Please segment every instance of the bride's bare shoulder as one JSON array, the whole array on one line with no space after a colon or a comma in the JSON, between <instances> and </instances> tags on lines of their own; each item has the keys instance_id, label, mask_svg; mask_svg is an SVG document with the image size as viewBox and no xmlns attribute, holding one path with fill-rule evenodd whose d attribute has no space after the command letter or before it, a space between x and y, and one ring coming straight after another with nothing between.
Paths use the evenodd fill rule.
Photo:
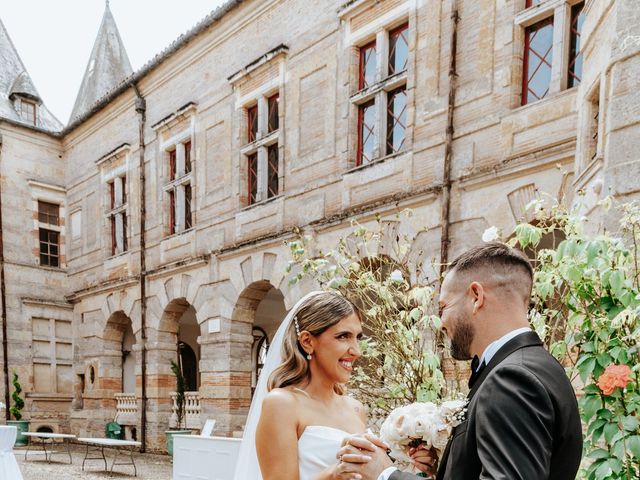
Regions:
<instances>
[{"instance_id":1,"label":"bride's bare shoulder","mask_svg":"<svg viewBox=\"0 0 640 480\"><path fill-rule=\"evenodd\" d=\"M367 423L367 415L368 413L366 408L360 401L355 398L345 394L345 400L350 409L351 409L362 419L365 424Z\"/></svg>"},{"instance_id":2,"label":"bride's bare shoulder","mask_svg":"<svg viewBox=\"0 0 640 480\"><path fill-rule=\"evenodd\" d=\"M284 411L290 410L297 407L297 399L294 392L287 388L274 388L265 397L263 401L263 410Z\"/></svg>"}]
</instances>

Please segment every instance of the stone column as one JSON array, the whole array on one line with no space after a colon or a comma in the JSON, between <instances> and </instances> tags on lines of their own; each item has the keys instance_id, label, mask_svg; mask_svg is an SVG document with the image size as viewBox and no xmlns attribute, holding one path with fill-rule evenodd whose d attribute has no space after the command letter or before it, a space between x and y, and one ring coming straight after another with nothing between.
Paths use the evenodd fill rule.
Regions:
<instances>
[{"instance_id":1,"label":"stone column","mask_svg":"<svg viewBox=\"0 0 640 480\"><path fill-rule=\"evenodd\" d=\"M171 369L171 360L175 361L177 357L177 321L175 331L163 331L151 330L149 339L147 343L147 404L146 427L147 449L150 452L166 453L165 432L168 428L172 410L171 393L175 391L176 381Z\"/></svg>"},{"instance_id":2,"label":"stone column","mask_svg":"<svg viewBox=\"0 0 640 480\"><path fill-rule=\"evenodd\" d=\"M240 435L245 422L251 400L251 349L253 338L251 334L253 319L252 314L241 320L236 320L220 317L210 318L201 325L202 334L199 340L201 347L200 371L201 375L200 398L202 423L209 418L216 419L215 434L226 436Z\"/></svg>"}]
</instances>

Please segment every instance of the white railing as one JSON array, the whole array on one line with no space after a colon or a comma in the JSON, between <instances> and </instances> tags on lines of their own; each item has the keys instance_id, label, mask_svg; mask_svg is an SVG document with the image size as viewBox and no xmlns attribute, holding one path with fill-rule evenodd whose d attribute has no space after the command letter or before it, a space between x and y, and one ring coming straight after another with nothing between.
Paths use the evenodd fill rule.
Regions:
<instances>
[{"instance_id":1,"label":"white railing","mask_svg":"<svg viewBox=\"0 0 640 480\"><path fill-rule=\"evenodd\" d=\"M115 396L117 403L115 421L122 425L137 425L138 408L137 399L135 394L127 393L117 393Z\"/></svg>"},{"instance_id":2,"label":"white railing","mask_svg":"<svg viewBox=\"0 0 640 480\"><path fill-rule=\"evenodd\" d=\"M188 429L201 429L200 412L201 410L200 405L199 392L185 392L184 418L181 427ZM172 403L172 414L170 420L170 427L174 428L178 427L177 422L177 417L176 413L177 409L177 395L174 391L171 395Z\"/></svg>"}]
</instances>

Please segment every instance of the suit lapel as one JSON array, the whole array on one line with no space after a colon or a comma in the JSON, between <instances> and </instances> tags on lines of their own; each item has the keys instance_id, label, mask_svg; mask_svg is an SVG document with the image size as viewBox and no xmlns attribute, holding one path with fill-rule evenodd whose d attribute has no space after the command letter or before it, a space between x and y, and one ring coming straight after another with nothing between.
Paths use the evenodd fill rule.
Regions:
<instances>
[{"instance_id":1,"label":"suit lapel","mask_svg":"<svg viewBox=\"0 0 640 480\"><path fill-rule=\"evenodd\" d=\"M469 393L467 398L470 401L490 372L506 358L514 352L522 348L532 346L542 346L543 343L535 332L529 332L516 336L499 349L491 360L482 371ZM438 470L436 480L443 480L445 476L453 438L453 433L447 445L440 461L440 466Z\"/></svg>"},{"instance_id":2,"label":"suit lapel","mask_svg":"<svg viewBox=\"0 0 640 480\"><path fill-rule=\"evenodd\" d=\"M498 350L494 356L481 373L469 393L467 397L469 401L475 394L489 373L507 357L516 351L522 348L532 346L543 346L542 342L536 333L532 331L521 334L513 338Z\"/></svg>"}]
</instances>

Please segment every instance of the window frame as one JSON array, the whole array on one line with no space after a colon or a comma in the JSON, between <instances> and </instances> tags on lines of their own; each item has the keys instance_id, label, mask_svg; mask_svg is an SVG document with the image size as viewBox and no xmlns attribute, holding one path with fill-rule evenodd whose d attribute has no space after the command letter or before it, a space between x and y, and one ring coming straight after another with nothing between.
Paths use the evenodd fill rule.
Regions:
<instances>
[{"instance_id":1,"label":"window frame","mask_svg":"<svg viewBox=\"0 0 640 480\"><path fill-rule=\"evenodd\" d=\"M355 90L350 99L354 112L355 144L352 163L355 167L360 167L394 155L400 154L409 150L410 127L408 119L404 131L404 138L401 149L388 154L387 147L388 121L388 110L389 92L403 90L407 96L406 108L409 108L410 101L408 85L409 72L413 59L412 43L413 39L413 29L411 19L405 16L397 19L392 23L381 25L375 32L353 45L356 50L357 68L357 76L352 86ZM396 72L390 66L393 52L390 47L394 35L398 35L402 31L406 37L406 64L404 70ZM375 44L376 60L376 75L375 82L370 85L363 81L363 49L371 49ZM366 137L363 130L365 126L364 117L365 111L375 107L375 118L372 135L374 144L372 158L365 158L364 142Z\"/></svg>"},{"instance_id":2,"label":"window frame","mask_svg":"<svg viewBox=\"0 0 640 480\"><path fill-rule=\"evenodd\" d=\"M521 102L523 106L542 100L548 96L551 92L551 85L553 81L553 51L554 45L553 36L555 27L554 22L554 16L552 15L526 27L524 33L525 37L524 46L522 77L522 83ZM543 63L549 65L549 83L545 93L542 97L538 97L534 92L533 94L537 99L529 101L528 96L530 80L528 77L529 57L532 50L540 60L534 74L540 69ZM551 46L542 58L531 46L531 37L551 24ZM547 57L551 52L551 63L547 62Z\"/></svg>"},{"instance_id":3,"label":"window frame","mask_svg":"<svg viewBox=\"0 0 640 480\"><path fill-rule=\"evenodd\" d=\"M246 208L255 205L279 196L281 192L281 134L283 125L282 96L280 85L278 88L266 90L251 98L242 108L247 117L246 130L243 136L246 143L240 150L244 185L242 189L245 193L243 204ZM274 168L270 161L269 154L274 151L278 151L278 156L276 173L278 186L276 192L271 187ZM253 142L251 129L253 125L250 115L255 115L257 129ZM277 122L273 121L274 105L276 106ZM275 122L278 128L273 129Z\"/></svg>"},{"instance_id":4,"label":"window frame","mask_svg":"<svg viewBox=\"0 0 640 480\"><path fill-rule=\"evenodd\" d=\"M28 122L36 127L37 124L37 115L38 103L32 100L24 98L20 98L20 117L23 121ZM31 111L27 112L26 119L25 116L25 105L29 105Z\"/></svg>"},{"instance_id":5,"label":"window frame","mask_svg":"<svg viewBox=\"0 0 640 480\"><path fill-rule=\"evenodd\" d=\"M192 229L195 225L194 217L195 207L195 187L194 183L196 162L193 136L191 132L179 136L179 138L165 146L164 151L166 170L166 179L163 190L167 196L166 204L166 236L170 236L183 233ZM189 193L191 198L186 198Z\"/></svg>"},{"instance_id":6,"label":"window frame","mask_svg":"<svg viewBox=\"0 0 640 480\"><path fill-rule=\"evenodd\" d=\"M128 252L128 226L127 177L126 173L122 173L114 176L108 180L107 185L108 193L107 212L106 212L108 227L110 230L110 256L116 256ZM122 237L118 243L118 223L120 220L122 231ZM120 250L118 247L119 242L121 246Z\"/></svg>"},{"instance_id":7,"label":"window frame","mask_svg":"<svg viewBox=\"0 0 640 480\"><path fill-rule=\"evenodd\" d=\"M518 41L514 42L514 57L522 59L519 72L521 76L520 82L513 82L514 108L536 104L538 100L533 99L527 102L523 95L527 78L526 66L528 61L527 54L527 47L526 30L550 18L553 18L553 31L552 36L553 54L549 88L549 92L542 100L551 98L563 91L573 88L569 79L569 69L571 54L571 41L572 13L577 5L585 4L586 0L544 0L539 3L528 7L524 1L520 4L522 10L515 14L514 22L519 33L517 37Z\"/></svg>"}]
</instances>

